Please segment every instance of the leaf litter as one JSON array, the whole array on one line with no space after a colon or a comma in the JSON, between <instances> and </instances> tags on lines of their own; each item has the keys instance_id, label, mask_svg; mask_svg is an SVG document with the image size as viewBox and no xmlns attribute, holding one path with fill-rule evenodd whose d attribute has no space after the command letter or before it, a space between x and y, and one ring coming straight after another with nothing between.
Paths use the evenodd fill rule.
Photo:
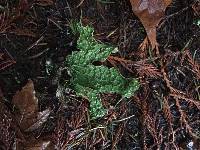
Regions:
<instances>
[{"instance_id":1,"label":"leaf litter","mask_svg":"<svg viewBox=\"0 0 200 150\"><path fill-rule=\"evenodd\" d=\"M151 44L152 49L156 48L158 45L156 38L156 28L160 22L163 18L165 13L166 8L171 4L172 0L130 0L134 14L139 18L143 25L146 31L147 35L148 38ZM146 42L145 40L144 42Z\"/></svg>"},{"instance_id":2,"label":"leaf litter","mask_svg":"<svg viewBox=\"0 0 200 150\"><path fill-rule=\"evenodd\" d=\"M29 80L27 84L23 87L21 91L17 91L12 100L12 102L14 106L18 111L16 114L17 120L21 129L25 131L31 131L40 127L48 118L51 111L49 110L51 109L44 110L43 112L39 112L38 107L38 100L35 95L34 85L32 81L33 80Z\"/></svg>"},{"instance_id":3,"label":"leaf litter","mask_svg":"<svg viewBox=\"0 0 200 150\"><path fill-rule=\"evenodd\" d=\"M12 102L14 106L15 110L15 120L16 120L21 131L24 132L24 140L16 143L16 147L20 149L40 149L42 148L47 150L51 142L50 140L45 140L41 138L37 139L32 134L28 135L28 133L30 133L41 128L41 127L47 120L52 110L48 109L47 109L41 112L39 112L38 104L38 100L36 96L35 95L34 85L32 80L28 80L27 84L19 91L17 91L13 97Z\"/></svg>"},{"instance_id":4,"label":"leaf litter","mask_svg":"<svg viewBox=\"0 0 200 150\"><path fill-rule=\"evenodd\" d=\"M7 1L0 4L1 13L0 38L0 46L1 50L0 60L3 64L0 75L0 85L2 89L1 100L0 127L1 131L0 142L1 149L127 149L199 149L200 144L199 139L200 121L199 85L200 81L199 68L200 57L199 40L200 31L198 26L193 22L198 20L198 1L194 0L178 1L158 1L154 0L144 1L114 0L110 3L89 0L61 1L42 0L32 1L21 0L19 4L17 1L11 4ZM95 40L119 46L119 52L112 55L104 62L95 62L95 66L102 65L118 68L125 77L137 77L140 81L141 87L137 94L129 99L121 99L120 95L101 93L102 104L109 111L106 116L97 120L89 120L88 110L89 104L87 100L76 95L71 89L67 89L62 85L71 79L63 67L65 58L73 51L77 51L76 46L77 37L71 34L68 22L72 19L83 20L83 24L89 24L95 28ZM51 74L45 74L45 62L48 58L52 60L53 70ZM150 40L151 48L158 47L156 38L159 42L159 52L156 56L146 49L148 45L144 45ZM62 101L58 100L56 96L57 84L62 87ZM18 63L5 65L6 60L16 61ZM162 28L156 29L163 18ZM143 41L142 49L137 46ZM38 88L34 93L34 84ZM42 37L42 42L35 42ZM57 73L60 68L65 71ZM152 36L147 33L153 30ZM31 56L38 56L31 59L27 59ZM139 7L140 11L135 12ZM144 38L146 34L148 38ZM33 79L34 83L29 79Z\"/></svg>"}]
</instances>

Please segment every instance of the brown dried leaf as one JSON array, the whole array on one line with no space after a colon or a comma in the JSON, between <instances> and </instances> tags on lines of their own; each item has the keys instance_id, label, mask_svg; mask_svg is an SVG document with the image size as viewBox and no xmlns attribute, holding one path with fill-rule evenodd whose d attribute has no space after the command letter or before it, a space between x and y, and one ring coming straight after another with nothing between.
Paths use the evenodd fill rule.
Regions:
<instances>
[{"instance_id":1,"label":"brown dried leaf","mask_svg":"<svg viewBox=\"0 0 200 150\"><path fill-rule=\"evenodd\" d=\"M38 111L38 100L35 96L34 84L33 84L32 80L29 80L27 84L23 87L21 91L17 91L12 100L13 104L19 109L21 115L32 115L36 112Z\"/></svg>"},{"instance_id":2,"label":"brown dried leaf","mask_svg":"<svg viewBox=\"0 0 200 150\"><path fill-rule=\"evenodd\" d=\"M51 109L47 109L42 112L39 112L37 116L37 118L33 124L27 129L24 131L29 132L34 131L34 130L39 128L44 122L46 122L51 111L49 110Z\"/></svg>"},{"instance_id":3,"label":"brown dried leaf","mask_svg":"<svg viewBox=\"0 0 200 150\"><path fill-rule=\"evenodd\" d=\"M49 139L51 139L47 136L48 137L44 137L36 139L36 138L32 136L30 137L25 141L21 142L17 142L16 145L16 149L19 150L23 150L21 149L28 150L51 150L55 149L54 145L52 143Z\"/></svg>"},{"instance_id":4,"label":"brown dried leaf","mask_svg":"<svg viewBox=\"0 0 200 150\"><path fill-rule=\"evenodd\" d=\"M147 33L147 35L151 43L152 49L153 49L157 46L156 35L156 28L159 23L164 15L165 11L165 10L167 7L172 1L173 0L130 0L132 7L132 9L135 15L139 18L143 25Z\"/></svg>"},{"instance_id":5,"label":"brown dried leaf","mask_svg":"<svg viewBox=\"0 0 200 150\"><path fill-rule=\"evenodd\" d=\"M35 96L34 84L33 84L32 80L29 80L27 84L23 87L21 91L17 91L12 100L12 102L19 111L16 115L17 120L21 129L25 131L31 131L37 128L43 124L47 119L50 113L50 110L48 109L40 113L39 111L38 113L38 100Z\"/></svg>"}]
</instances>

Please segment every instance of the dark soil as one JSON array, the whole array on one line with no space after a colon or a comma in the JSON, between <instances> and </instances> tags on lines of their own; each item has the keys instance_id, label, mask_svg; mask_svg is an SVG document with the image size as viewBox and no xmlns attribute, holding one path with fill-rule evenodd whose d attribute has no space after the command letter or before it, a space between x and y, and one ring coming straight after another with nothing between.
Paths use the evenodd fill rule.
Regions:
<instances>
[{"instance_id":1,"label":"dark soil","mask_svg":"<svg viewBox=\"0 0 200 150\"><path fill-rule=\"evenodd\" d=\"M142 51L138 48L144 39L146 35L144 28L138 18L133 14L129 0L65 0L61 1L57 0L0 0L0 57L0 77L0 93L1 101L4 105L0 111L0 149L35 149L43 144L34 144L27 146L24 142L24 138L32 136L36 139L42 138L51 142L50 146L44 149L98 149L142 150L144 149L157 150L166 150L181 149L196 150L200 149L200 38L200 26L196 24L200 19L200 0L176 0L167 8L165 17L162 21L157 29L157 40L159 44L159 48L160 56L156 56L148 50ZM141 88L132 98L120 100L120 95L115 94L101 93L102 101L104 105L109 111L105 117L94 121L90 121L88 112L89 104L87 100L76 96L72 89L63 87L70 78L66 65L65 59L71 52L76 50L77 35L73 35L70 26L71 20L81 20L85 24L89 24L95 28L95 38L105 43L110 43L115 46L119 46L119 53L115 55L116 60L111 60L104 62L104 65L113 66L110 64L115 64L123 75L138 78L141 84ZM34 83L36 94L39 101L39 112L49 108L51 112L46 122L33 131L29 132L22 131L18 125L11 125L16 124L15 113L13 109L12 98L18 90L20 90L27 82L30 78ZM121 60L131 60L132 63L125 63ZM55 96L58 91L63 95L60 97ZM7 116L7 121L3 120ZM117 107L114 106L118 103Z\"/></svg>"}]
</instances>

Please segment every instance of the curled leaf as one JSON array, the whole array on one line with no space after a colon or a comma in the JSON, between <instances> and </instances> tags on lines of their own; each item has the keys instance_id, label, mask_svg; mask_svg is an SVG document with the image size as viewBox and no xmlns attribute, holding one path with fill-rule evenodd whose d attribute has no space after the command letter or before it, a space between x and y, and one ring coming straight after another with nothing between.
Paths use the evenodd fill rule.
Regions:
<instances>
[{"instance_id":1,"label":"curled leaf","mask_svg":"<svg viewBox=\"0 0 200 150\"><path fill-rule=\"evenodd\" d=\"M12 100L12 102L17 109L19 113L15 113L19 125L21 129L28 132L28 131L32 131L35 129L39 128L47 119L50 113L50 110L48 109L40 113L38 110L38 100L35 95L34 85L32 81L33 80L29 80L27 84L23 87L21 91L17 91Z\"/></svg>"},{"instance_id":2,"label":"curled leaf","mask_svg":"<svg viewBox=\"0 0 200 150\"><path fill-rule=\"evenodd\" d=\"M23 87L21 91L17 91L12 100L13 104L17 107L21 115L31 115L38 111L38 100L35 95L34 85L33 84L32 80L29 80L27 84Z\"/></svg>"},{"instance_id":3,"label":"curled leaf","mask_svg":"<svg viewBox=\"0 0 200 150\"><path fill-rule=\"evenodd\" d=\"M171 0L130 0L132 7L132 9L135 15L139 18L143 25L147 33L148 38L150 41L153 50L157 45L156 36L156 28L159 23L163 17L166 9L168 5L173 1Z\"/></svg>"}]
</instances>

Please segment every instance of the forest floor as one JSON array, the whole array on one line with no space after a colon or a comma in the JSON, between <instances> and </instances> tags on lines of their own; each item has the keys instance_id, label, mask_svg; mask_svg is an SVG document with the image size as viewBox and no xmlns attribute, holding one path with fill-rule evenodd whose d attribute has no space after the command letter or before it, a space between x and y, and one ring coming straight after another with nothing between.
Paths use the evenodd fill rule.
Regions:
<instances>
[{"instance_id":1,"label":"forest floor","mask_svg":"<svg viewBox=\"0 0 200 150\"><path fill-rule=\"evenodd\" d=\"M134 14L129 0L27 0L0 0L0 150L17 149L21 150L38 149L56 149L60 150L69 149L79 150L96 149L140 150L145 149L154 150L170 150L177 149L200 150L200 144L200 29L200 0L176 0L165 10L165 16L157 29L157 41L159 45L159 57L150 50L142 50L138 48L145 38L146 32L140 21ZM77 36L72 34L70 24L72 20L81 20L83 24L92 26L95 31L95 38L104 43L108 43L120 48L112 63L107 60L104 65L117 67L123 76L130 76L139 79L141 87L130 99L121 99L119 94L101 93L101 100L108 113L102 118L94 120L89 120L89 104L86 98L78 97L72 89L68 88L63 89L63 85L70 79L66 65L66 56L70 55L72 51L76 51Z\"/></svg>"}]
</instances>

